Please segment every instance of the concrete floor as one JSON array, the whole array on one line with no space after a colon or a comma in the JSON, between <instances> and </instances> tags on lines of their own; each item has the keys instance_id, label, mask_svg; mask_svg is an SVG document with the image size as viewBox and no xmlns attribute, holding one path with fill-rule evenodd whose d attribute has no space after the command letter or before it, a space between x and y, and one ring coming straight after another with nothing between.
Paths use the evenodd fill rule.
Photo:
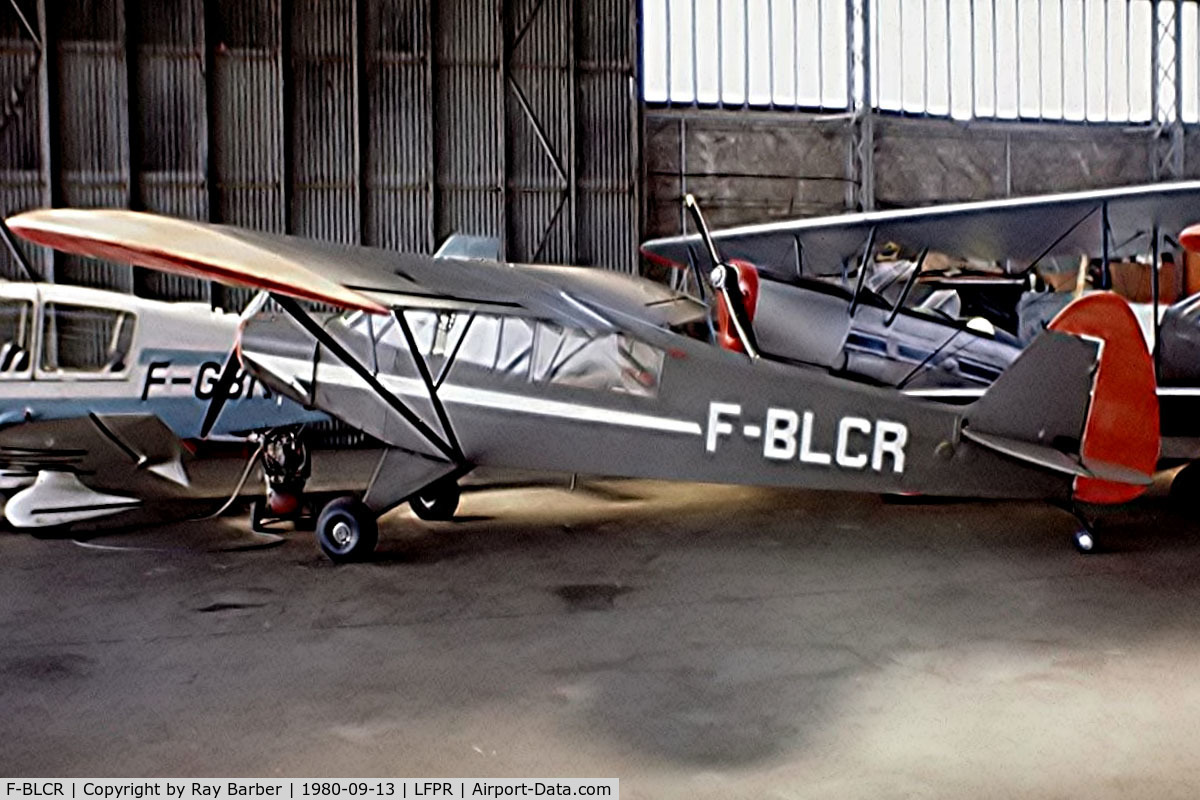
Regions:
<instances>
[{"instance_id":1,"label":"concrete floor","mask_svg":"<svg viewBox=\"0 0 1200 800\"><path fill-rule=\"evenodd\" d=\"M1082 558L1070 546L1071 518L1039 504L888 504L875 497L636 482L588 483L574 494L555 488L520 488L467 493L457 523L426 525L399 511L385 519L379 560L336 568L319 556L307 534L258 550L237 519L93 539L104 550L10 534L0 536L0 772L7 776L619 776L623 797L1194 797L1200 787L1200 533L1156 503L1113 521L1107 540L1115 552Z\"/></svg>"}]
</instances>

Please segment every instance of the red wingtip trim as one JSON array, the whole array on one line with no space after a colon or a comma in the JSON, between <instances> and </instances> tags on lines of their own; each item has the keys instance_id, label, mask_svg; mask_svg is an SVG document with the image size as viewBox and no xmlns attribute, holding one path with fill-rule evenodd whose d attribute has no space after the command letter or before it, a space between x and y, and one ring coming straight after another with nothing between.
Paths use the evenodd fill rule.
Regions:
<instances>
[{"instance_id":1,"label":"red wingtip trim","mask_svg":"<svg viewBox=\"0 0 1200 800\"><path fill-rule=\"evenodd\" d=\"M1160 443L1159 407L1152 361L1136 318L1127 303L1115 293L1104 292L1087 295L1073 302L1055 317L1048 327L1056 331L1102 339L1103 345L1081 446L1081 454L1085 463L1095 461L1126 467L1149 477L1156 468ZM1081 477L1075 480L1074 495L1077 501L1098 504L1119 504L1135 499L1145 490L1145 486Z\"/></svg>"},{"instance_id":2,"label":"red wingtip trim","mask_svg":"<svg viewBox=\"0 0 1200 800\"><path fill-rule=\"evenodd\" d=\"M236 263L238 255L231 259L195 258L179 250L177 243L165 237L171 228L158 229L162 242L151 244L144 239L122 240L119 233L96 232L105 214L119 222L136 216L136 212L99 210L81 213L94 215L86 220L91 226L73 227L71 221L61 222L53 215L57 213L71 214L70 209L29 212L8 218L7 224L13 232L32 242L67 253L120 262L163 271L275 292L297 298L380 314L389 313L389 308L362 294L299 266L294 266L288 274L277 274L245 264ZM145 215L147 220L160 225L189 227L188 221ZM230 246L246 246L232 241Z\"/></svg>"},{"instance_id":3,"label":"red wingtip trim","mask_svg":"<svg viewBox=\"0 0 1200 800\"><path fill-rule=\"evenodd\" d=\"M1200 254L1200 224L1195 224L1183 230L1179 237L1180 244L1188 251L1193 253Z\"/></svg>"}]
</instances>

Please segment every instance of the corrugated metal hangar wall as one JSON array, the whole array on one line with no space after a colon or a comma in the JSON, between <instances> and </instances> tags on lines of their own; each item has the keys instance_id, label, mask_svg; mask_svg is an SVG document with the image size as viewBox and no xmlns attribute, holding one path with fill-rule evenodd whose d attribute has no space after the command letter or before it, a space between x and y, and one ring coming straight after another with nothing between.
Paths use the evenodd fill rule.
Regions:
<instances>
[{"instance_id":1,"label":"corrugated metal hangar wall","mask_svg":"<svg viewBox=\"0 0 1200 800\"><path fill-rule=\"evenodd\" d=\"M638 241L682 228L682 194L696 192L715 224L952 200L980 199L1200 175L1200 63L1195 55L1197 0L748 0L499 0L0 0L0 212L44 205L123 206L341 241L428 251L454 231L499 237L509 259L557 261L636 271ZM1065 62L1010 76L998 66L995 9L1037 9L1073 47L1103 20L1108 54L1068 82ZM153 296L221 300L227 295L199 282L38 253L39 267L57 280L115 287ZM944 4L945 19L970 14L975 33L965 41L944 37L946 74L971 74L970 94L937 85L928 61L942 57L929 28ZM696 32L714 6L725 16L766 11L767 25L755 35L747 15L741 43ZM1086 100L1078 118L1070 120L1061 88L1103 73L1125 89ZM665 81L652 87L656 13L665 54ZM1015 81L1013 118L1003 120L996 85ZM905 57L925 60L925 79L903 81ZM1134 80L1149 86L1145 108L1134 109ZM0 274L17 274L7 253L1 253ZM783 67L756 78L755 62ZM765 49L771 54L752 63L749 53ZM1073 8L1080 28L1065 30Z\"/></svg>"},{"instance_id":2,"label":"corrugated metal hangar wall","mask_svg":"<svg viewBox=\"0 0 1200 800\"><path fill-rule=\"evenodd\" d=\"M508 259L597 264L628 271L636 268L639 190L636 0L10 0L0 7L0 211L47 205L130 207L339 241L429 252L452 231L497 236ZM58 256L50 264L39 254L41 268L57 280L133 290L151 296L210 298L207 284ZM5 274L16 270L5 252Z\"/></svg>"}]
</instances>

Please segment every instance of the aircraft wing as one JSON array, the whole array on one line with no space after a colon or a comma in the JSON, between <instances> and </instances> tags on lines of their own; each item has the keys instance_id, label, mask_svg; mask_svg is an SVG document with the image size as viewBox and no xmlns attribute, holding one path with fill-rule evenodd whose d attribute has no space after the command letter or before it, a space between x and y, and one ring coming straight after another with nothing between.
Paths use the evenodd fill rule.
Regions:
<instances>
[{"instance_id":1,"label":"aircraft wing","mask_svg":"<svg viewBox=\"0 0 1200 800\"><path fill-rule=\"evenodd\" d=\"M358 246L341 245L125 210L42 209L15 215L7 220L9 227L24 238L69 253L112 260L269 291L296 298L382 314L394 307L446 306L554 319L573 326L591 329L615 327L612 319L624 314L660 326L702 316L705 310L699 302L643 279L581 268L521 267L483 259L440 258Z\"/></svg>"},{"instance_id":2,"label":"aircraft wing","mask_svg":"<svg viewBox=\"0 0 1200 800\"><path fill-rule=\"evenodd\" d=\"M840 273L844 262L853 263L860 255L871 228L876 228L876 243L895 242L914 252L925 247L959 257L998 261L1010 259L1023 267L1043 255L1101 255L1103 223L1107 214L1111 257L1130 252L1149 252L1149 237L1156 224L1163 233L1175 236L1188 225L1200 220L1200 180L1070 193L821 217L731 228L713 233L722 257L747 259L767 274L784 279L798 274L827 275ZM698 235L655 239L641 246L648 259L686 265L696 258L703 269L710 264Z\"/></svg>"}]
</instances>

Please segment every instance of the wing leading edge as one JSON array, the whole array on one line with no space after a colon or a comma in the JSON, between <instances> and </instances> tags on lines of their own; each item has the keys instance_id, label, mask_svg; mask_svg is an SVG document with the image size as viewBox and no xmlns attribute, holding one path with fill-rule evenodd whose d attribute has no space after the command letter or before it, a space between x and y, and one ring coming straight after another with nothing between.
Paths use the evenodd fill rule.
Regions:
<instances>
[{"instance_id":1,"label":"wing leading edge","mask_svg":"<svg viewBox=\"0 0 1200 800\"><path fill-rule=\"evenodd\" d=\"M440 258L359 246L341 245L125 210L40 209L9 217L8 227L28 240L73 254L116 261L273 292L290 297L375 313L386 313L394 306L445 305L543 317L590 329L613 327L612 316L628 315L655 325L676 324L703 316L704 306L690 298L644 279L592 269L511 265L483 259Z\"/></svg>"},{"instance_id":2,"label":"wing leading edge","mask_svg":"<svg viewBox=\"0 0 1200 800\"><path fill-rule=\"evenodd\" d=\"M836 274L844 263L857 258L872 227L876 229L875 242L896 242L915 251L925 247L961 257L998 261L1006 259L1027 263L1044 255L1101 255L1105 217L1109 223L1111 255L1119 255L1125 246L1146 245L1153 227L1172 234L1200 218L1200 180L916 208L820 217L730 228L713 234L724 258L747 259L766 272L785 278L801 273L809 275ZM646 242L641 248L648 258L685 265L693 258L706 267L708 260L698 235L661 238Z\"/></svg>"}]
</instances>

